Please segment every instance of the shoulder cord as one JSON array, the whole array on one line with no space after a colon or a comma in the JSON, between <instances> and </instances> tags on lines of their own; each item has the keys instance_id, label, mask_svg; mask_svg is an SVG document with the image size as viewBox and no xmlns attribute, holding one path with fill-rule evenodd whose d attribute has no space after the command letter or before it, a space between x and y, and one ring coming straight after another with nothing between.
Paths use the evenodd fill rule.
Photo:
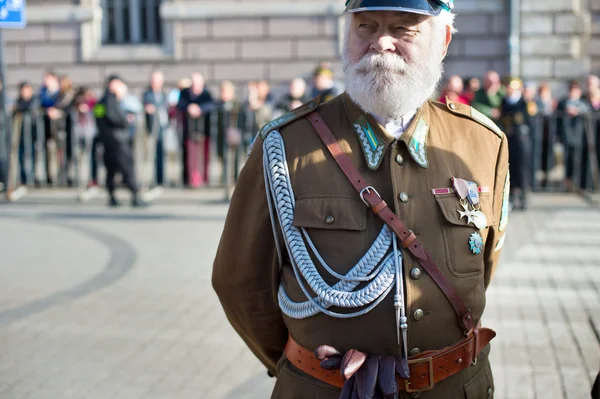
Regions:
<instances>
[{"instance_id":1,"label":"shoulder cord","mask_svg":"<svg viewBox=\"0 0 600 399\"><path fill-rule=\"evenodd\" d=\"M283 260L276 232L273 207L275 208L284 239L297 280L309 302L295 303L291 301L281 283L278 294L279 302L283 312L290 317L298 319L310 317L320 312L336 318L352 318L368 313L382 301L392 290L398 274L402 275L402 253L396 249L386 257L381 265L376 267L390 247L393 236L386 225L373 245L357 265L345 276L335 273L324 261L317 251L305 229L299 229L292 225L295 202L285 158L285 149L282 137L277 131L272 131L264 141L264 173L269 207L280 267ZM329 286L318 272L301 237L306 239L317 258L327 271L341 280L333 287ZM329 311L329 307L357 308L369 305L369 307L354 313L342 314ZM396 284L396 298L402 298L404 293L400 284ZM351 292L362 281L370 281L363 289ZM302 280L304 280L316 294L317 298L312 297Z\"/></svg>"}]
</instances>

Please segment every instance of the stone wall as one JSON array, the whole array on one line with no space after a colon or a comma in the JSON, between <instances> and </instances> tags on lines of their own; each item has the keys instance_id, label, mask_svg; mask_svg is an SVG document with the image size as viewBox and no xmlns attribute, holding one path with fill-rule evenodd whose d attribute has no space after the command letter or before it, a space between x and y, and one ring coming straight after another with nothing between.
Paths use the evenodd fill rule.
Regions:
<instances>
[{"instance_id":1,"label":"stone wall","mask_svg":"<svg viewBox=\"0 0 600 399\"><path fill-rule=\"evenodd\" d=\"M306 0L300 1L263 0L258 8L256 2L247 0L229 1L175 0L166 2L162 10L165 25L166 39L164 46L110 47L100 45L101 13L100 0L81 0L78 5L66 0L29 0L30 19L26 30L5 30L8 88L12 94L17 83L25 79L39 85L43 69L51 68L62 74L69 74L77 85L87 85L99 90L106 75L115 72L121 73L136 92L144 87L153 68L165 71L168 86L196 71L203 73L212 88L226 78L243 87L248 80L267 79L277 87L283 87L295 76L308 76L320 60L333 63L337 78L342 78L339 58L341 22L338 16L343 8L343 1ZM561 79L586 73L591 64L600 64L600 39L594 38L590 44L590 56L584 56L586 26L600 36L600 22L591 24L589 11L576 5L584 0L522 0L522 69L526 79ZM457 27L459 32L453 39L445 66L446 75L480 76L492 68L504 75L509 73L509 22L507 0L459 0L457 4ZM589 0L593 11L600 12L600 0Z\"/></svg>"},{"instance_id":2,"label":"stone wall","mask_svg":"<svg viewBox=\"0 0 600 399\"><path fill-rule=\"evenodd\" d=\"M564 92L566 86L564 82L571 79L580 79L592 70L593 43L589 48L591 29L591 10L600 11L600 0L592 0L588 1L582 0L521 0L521 74L524 79L536 81L547 81L552 83L556 92ZM600 55L600 48L596 54Z\"/></svg>"},{"instance_id":3,"label":"stone wall","mask_svg":"<svg viewBox=\"0 0 600 399\"><path fill-rule=\"evenodd\" d=\"M589 46L589 54L591 58L591 70L595 73L600 74L600 0L590 0L591 26L591 38Z\"/></svg>"}]
</instances>

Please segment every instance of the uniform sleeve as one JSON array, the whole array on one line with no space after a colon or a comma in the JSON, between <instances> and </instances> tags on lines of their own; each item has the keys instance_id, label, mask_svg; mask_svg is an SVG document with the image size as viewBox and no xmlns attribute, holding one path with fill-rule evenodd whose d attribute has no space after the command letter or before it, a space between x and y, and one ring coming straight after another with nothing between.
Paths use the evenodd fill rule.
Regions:
<instances>
[{"instance_id":1,"label":"uniform sleeve","mask_svg":"<svg viewBox=\"0 0 600 399\"><path fill-rule=\"evenodd\" d=\"M263 173L263 161L262 140L257 139L250 156L241 173L233 194L221 239L213 266L212 283L227 317L232 326L250 349L267 368L272 375L276 375L276 365L282 354L289 335L277 302L277 290L279 286L279 265L267 201Z\"/></svg>"},{"instance_id":2,"label":"uniform sleeve","mask_svg":"<svg viewBox=\"0 0 600 399\"><path fill-rule=\"evenodd\" d=\"M508 159L509 159L507 138L503 137L496 165L494 191L493 208L494 218L497 222L490 228L485 253L485 273L484 278L486 290L493 276L499 260L506 233L504 223L506 216L506 208L504 203L507 199L509 187L507 187L508 167Z\"/></svg>"}]
</instances>

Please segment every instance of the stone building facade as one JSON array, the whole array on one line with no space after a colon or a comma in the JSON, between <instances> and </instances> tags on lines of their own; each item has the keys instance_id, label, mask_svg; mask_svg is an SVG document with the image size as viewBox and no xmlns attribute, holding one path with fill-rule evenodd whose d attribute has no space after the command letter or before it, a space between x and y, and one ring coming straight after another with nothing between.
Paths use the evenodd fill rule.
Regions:
<instances>
[{"instance_id":1,"label":"stone building facade","mask_svg":"<svg viewBox=\"0 0 600 399\"><path fill-rule=\"evenodd\" d=\"M265 79L282 88L295 76L308 77L319 61L330 61L334 67L337 77L341 78L339 55L343 0L97 0L28 0L28 25L24 30L4 30L8 93L13 93L18 82L26 80L38 85L45 69L51 68L61 74L69 74L77 85L87 85L99 90L106 75L118 71L136 91L145 87L152 69L162 69L165 73L168 86L174 86L177 80L196 71L203 73L209 85L213 87L226 78L243 87L248 80ZM580 79L590 72L597 72L600 68L600 0L456 0L458 34L453 38L444 73L479 77L492 68L502 75L515 74L529 80L559 82L573 78ZM108 4L129 2L138 6L145 1L160 2L160 21L163 39L160 44L103 44Z\"/></svg>"}]
</instances>

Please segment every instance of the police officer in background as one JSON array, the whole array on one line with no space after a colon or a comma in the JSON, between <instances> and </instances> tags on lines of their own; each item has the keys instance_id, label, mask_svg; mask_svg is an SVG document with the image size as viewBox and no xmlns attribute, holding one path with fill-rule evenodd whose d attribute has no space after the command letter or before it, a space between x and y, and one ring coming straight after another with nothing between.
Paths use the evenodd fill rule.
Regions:
<instances>
[{"instance_id":1,"label":"police officer in background","mask_svg":"<svg viewBox=\"0 0 600 399\"><path fill-rule=\"evenodd\" d=\"M147 203L140 198L138 192L138 186L135 178L133 157L131 148L128 142L129 134L128 125L135 119L135 115L128 114L122 105L122 101L126 95L128 90L124 81L116 75L112 75L108 79L105 93L101 99L94 108L100 140L104 147L104 161L107 173L106 178L107 191L110 197L110 206L119 206L114 194L115 186L115 173L121 173L124 184L132 191L132 206L136 207L147 206Z\"/></svg>"}]
</instances>

